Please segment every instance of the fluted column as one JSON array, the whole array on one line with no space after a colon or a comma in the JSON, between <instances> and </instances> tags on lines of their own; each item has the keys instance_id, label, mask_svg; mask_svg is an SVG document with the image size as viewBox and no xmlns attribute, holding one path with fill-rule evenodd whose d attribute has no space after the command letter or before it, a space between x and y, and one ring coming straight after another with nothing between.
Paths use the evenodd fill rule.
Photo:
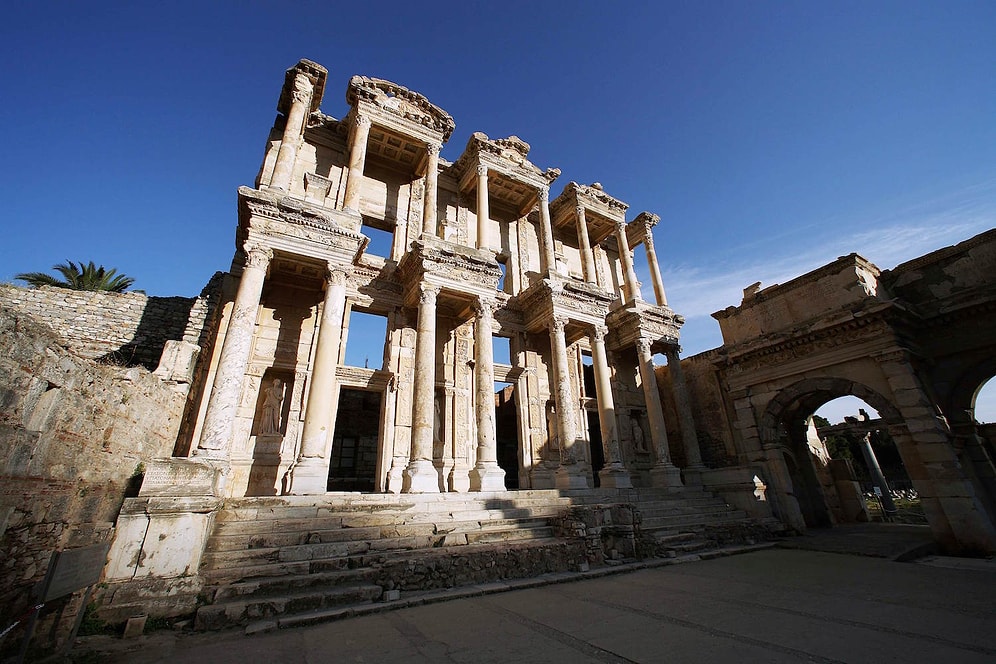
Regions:
<instances>
[{"instance_id":1,"label":"fluted column","mask_svg":"<svg viewBox=\"0 0 996 664\"><path fill-rule=\"evenodd\" d=\"M427 147L427 163L425 181L423 220L423 233L432 236L437 236L437 206L438 160L440 145L431 142Z\"/></svg>"},{"instance_id":2,"label":"fluted column","mask_svg":"<svg viewBox=\"0 0 996 664\"><path fill-rule=\"evenodd\" d=\"M299 72L295 76L293 84L294 88L283 134L274 169L268 187L286 191L289 187L300 141L303 135L304 127L314 92L314 86L310 78L303 73Z\"/></svg>"},{"instance_id":3,"label":"fluted column","mask_svg":"<svg viewBox=\"0 0 996 664\"><path fill-rule=\"evenodd\" d=\"M645 235L644 243L656 300L658 306L667 306L667 301L657 255L655 250L651 228L647 227Z\"/></svg>"},{"instance_id":4,"label":"fluted column","mask_svg":"<svg viewBox=\"0 0 996 664\"><path fill-rule=\"evenodd\" d=\"M557 411L557 425L561 460L561 464L556 473L556 487L563 489L588 488L587 474L579 462L580 450L576 449L577 437L576 425L577 421L576 402L571 384L566 347L565 327L567 319L557 316L550 323L551 346L554 372L554 392Z\"/></svg>"},{"instance_id":5,"label":"fluted column","mask_svg":"<svg viewBox=\"0 0 996 664\"><path fill-rule=\"evenodd\" d=\"M342 269L334 268L330 265L326 280L326 289L307 401L302 432L300 453L291 475L290 493L299 495L325 493L327 489L332 436L334 431L334 418L336 387L336 370L338 363L346 298L346 274Z\"/></svg>"},{"instance_id":6,"label":"fluted column","mask_svg":"<svg viewBox=\"0 0 996 664\"><path fill-rule=\"evenodd\" d=\"M595 264L587 226L585 208L579 204L576 208L577 224L579 243L582 260L585 281L589 283L595 283L596 279Z\"/></svg>"},{"instance_id":7,"label":"fluted column","mask_svg":"<svg viewBox=\"0 0 996 664\"><path fill-rule=\"evenodd\" d=\"M371 123L369 117L357 115L354 121L354 128L350 148L349 162L343 202L343 209L359 212L360 196L367 145Z\"/></svg>"},{"instance_id":8,"label":"fluted column","mask_svg":"<svg viewBox=\"0 0 996 664\"><path fill-rule=\"evenodd\" d=\"M422 285L418 309L415 356L411 451L409 463L403 474L403 493L427 493L439 491L439 479L433 461L434 407L436 351L436 302L439 289L433 286Z\"/></svg>"},{"instance_id":9,"label":"fluted column","mask_svg":"<svg viewBox=\"0 0 996 664\"><path fill-rule=\"evenodd\" d=\"M665 352L667 359L670 379L680 422L684 449L688 470L698 470L704 468L698 441L695 422L685 379L681 365L677 347L669 347Z\"/></svg>"},{"instance_id":10,"label":"fluted column","mask_svg":"<svg viewBox=\"0 0 996 664\"><path fill-rule=\"evenodd\" d=\"M616 222L616 232L619 255L623 266L624 278L624 286L623 290L625 303L629 303L641 299L633 261L629 246L625 222L620 220Z\"/></svg>"},{"instance_id":11,"label":"fluted column","mask_svg":"<svg viewBox=\"0 0 996 664\"><path fill-rule=\"evenodd\" d=\"M497 449L495 427L495 402L492 334L493 312L493 302L478 297L475 307L478 316L475 322L475 379L476 383L475 402L477 429L477 459L475 467L470 471L470 487L472 491L505 491L504 479L505 473L497 464Z\"/></svg>"},{"instance_id":12,"label":"fluted column","mask_svg":"<svg viewBox=\"0 0 996 664\"><path fill-rule=\"evenodd\" d=\"M545 271L549 273L557 273L554 242L552 227L549 208L549 187L544 186L539 189L540 213L540 236L541 246L545 263Z\"/></svg>"},{"instance_id":13,"label":"fluted column","mask_svg":"<svg viewBox=\"0 0 996 664\"><path fill-rule=\"evenodd\" d=\"M610 372L606 354L604 339L608 331L605 326L597 325L593 327L589 339L591 344L598 412L605 464L599 473L600 487L627 488L632 486L631 478L622 461L617 432Z\"/></svg>"},{"instance_id":14,"label":"fluted column","mask_svg":"<svg viewBox=\"0 0 996 664\"><path fill-rule=\"evenodd\" d=\"M490 248L491 242L489 231L490 210L489 205L488 172L488 167L482 164L478 164L477 169L477 245L478 249L486 249Z\"/></svg>"},{"instance_id":15,"label":"fluted column","mask_svg":"<svg viewBox=\"0 0 996 664\"><path fill-rule=\"evenodd\" d=\"M651 470L651 481L654 486L667 487L682 487L679 469L673 465L670 454L664 414L656 379L649 340L641 338L637 341L638 363L650 424L652 441L655 457L655 465Z\"/></svg>"},{"instance_id":16,"label":"fluted column","mask_svg":"<svg viewBox=\"0 0 996 664\"><path fill-rule=\"evenodd\" d=\"M268 266L272 256L272 249L258 245L245 246L246 259L234 302L202 428L201 437L194 454L201 457L227 460L230 455L233 427L245 373L247 369L260 298Z\"/></svg>"}]
</instances>

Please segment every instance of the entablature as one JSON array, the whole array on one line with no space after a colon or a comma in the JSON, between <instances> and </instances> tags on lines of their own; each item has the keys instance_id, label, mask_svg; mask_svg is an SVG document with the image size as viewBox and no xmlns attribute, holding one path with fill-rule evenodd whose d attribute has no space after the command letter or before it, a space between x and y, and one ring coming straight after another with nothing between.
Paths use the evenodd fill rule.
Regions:
<instances>
[{"instance_id":1,"label":"entablature","mask_svg":"<svg viewBox=\"0 0 996 664\"><path fill-rule=\"evenodd\" d=\"M465 295L469 298L481 297L492 300L496 298L501 272L492 252L483 251L430 236L424 235L418 240L414 241L398 266L397 273L405 291L405 303L413 307L418 300L420 289L424 286L434 287L452 293Z\"/></svg>"},{"instance_id":2,"label":"entablature","mask_svg":"<svg viewBox=\"0 0 996 664\"><path fill-rule=\"evenodd\" d=\"M605 343L609 350L618 350L632 346L642 339L650 341L652 352L662 352L667 349L679 345L679 329L684 323L684 318L665 306L655 306L640 300L638 300L612 310L605 320L610 330Z\"/></svg>"},{"instance_id":3,"label":"entablature","mask_svg":"<svg viewBox=\"0 0 996 664\"><path fill-rule=\"evenodd\" d=\"M605 193L600 182L589 185L582 185L572 181L567 184L561 194L550 203L551 219L554 228L571 228L577 223L579 207L584 209L585 218L591 243L597 244L615 232L617 224L625 221L625 214L629 205Z\"/></svg>"},{"instance_id":4,"label":"entablature","mask_svg":"<svg viewBox=\"0 0 996 664\"><path fill-rule=\"evenodd\" d=\"M311 205L278 192L255 190L244 186L239 188L239 228L237 234L238 246L250 240L286 254L303 256L344 265L350 265L355 262L368 242L367 238L352 229L357 226L355 217L341 212Z\"/></svg>"},{"instance_id":5,"label":"entablature","mask_svg":"<svg viewBox=\"0 0 996 664\"><path fill-rule=\"evenodd\" d=\"M584 325L603 325L610 306L615 298L592 284L578 281L567 281L544 279L535 283L510 301L523 313L524 324L527 331L534 332L546 329L549 321L556 317L564 317L571 321Z\"/></svg>"},{"instance_id":6,"label":"entablature","mask_svg":"<svg viewBox=\"0 0 996 664\"><path fill-rule=\"evenodd\" d=\"M550 185L560 174L559 169L551 168L544 171L528 160L529 144L514 136L503 139L490 139L483 132L475 132L470 138L464 152L452 166L461 193L473 190L477 185L478 168L487 169L489 194L511 206L524 215L538 203L542 191L548 191Z\"/></svg>"}]
</instances>

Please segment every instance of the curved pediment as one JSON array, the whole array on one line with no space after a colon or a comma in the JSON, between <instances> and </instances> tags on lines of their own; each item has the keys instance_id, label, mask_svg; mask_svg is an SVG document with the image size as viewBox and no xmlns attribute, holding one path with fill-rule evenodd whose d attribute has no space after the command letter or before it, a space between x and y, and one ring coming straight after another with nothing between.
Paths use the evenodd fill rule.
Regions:
<instances>
[{"instance_id":1,"label":"curved pediment","mask_svg":"<svg viewBox=\"0 0 996 664\"><path fill-rule=\"evenodd\" d=\"M346 99L347 103L354 107L360 99L372 103L384 110L408 120L442 133L444 141L448 140L456 125L452 117L421 94L386 80L356 75L352 77L348 85Z\"/></svg>"}]
</instances>

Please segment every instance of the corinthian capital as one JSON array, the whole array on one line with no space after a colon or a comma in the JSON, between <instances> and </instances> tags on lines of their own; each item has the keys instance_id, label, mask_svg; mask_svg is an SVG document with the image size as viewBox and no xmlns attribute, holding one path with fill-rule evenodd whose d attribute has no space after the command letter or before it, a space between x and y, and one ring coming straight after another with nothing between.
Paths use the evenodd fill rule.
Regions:
<instances>
[{"instance_id":1,"label":"corinthian capital","mask_svg":"<svg viewBox=\"0 0 996 664\"><path fill-rule=\"evenodd\" d=\"M357 128L369 128L371 122L370 118L364 115L357 114L354 120L354 123Z\"/></svg>"},{"instance_id":2,"label":"corinthian capital","mask_svg":"<svg viewBox=\"0 0 996 664\"><path fill-rule=\"evenodd\" d=\"M423 284L420 289L419 301L420 305L435 305L437 296L439 292L439 287L430 285Z\"/></svg>"},{"instance_id":3,"label":"corinthian capital","mask_svg":"<svg viewBox=\"0 0 996 664\"><path fill-rule=\"evenodd\" d=\"M478 164L476 168L476 172L478 176L487 176L489 170L487 166L482 164Z\"/></svg>"},{"instance_id":4,"label":"corinthian capital","mask_svg":"<svg viewBox=\"0 0 996 664\"><path fill-rule=\"evenodd\" d=\"M604 343L604 339L608 332L608 326L600 324L592 325L592 341L598 343Z\"/></svg>"},{"instance_id":5,"label":"corinthian capital","mask_svg":"<svg viewBox=\"0 0 996 664\"><path fill-rule=\"evenodd\" d=\"M641 359L643 359L651 357L651 344L649 340L641 337L637 340L636 345L638 353Z\"/></svg>"},{"instance_id":6,"label":"corinthian capital","mask_svg":"<svg viewBox=\"0 0 996 664\"><path fill-rule=\"evenodd\" d=\"M308 103L313 93L314 86L311 80L306 74L299 72L294 78L292 95L293 103Z\"/></svg>"},{"instance_id":7,"label":"corinthian capital","mask_svg":"<svg viewBox=\"0 0 996 664\"><path fill-rule=\"evenodd\" d=\"M581 220L585 218L585 207L582 205L577 205L575 209L577 218Z\"/></svg>"},{"instance_id":8,"label":"corinthian capital","mask_svg":"<svg viewBox=\"0 0 996 664\"><path fill-rule=\"evenodd\" d=\"M427 153L430 157L438 157L440 150L440 145L436 143L427 143L426 149Z\"/></svg>"},{"instance_id":9,"label":"corinthian capital","mask_svg":"<svg viewBox=\"0 0 996 664\"><path fill-rule=\"evenodd\" d=\"M493 299L482 297L479 296L474 303L473 308L480 318L491 319L493 315L496 304Z\"/></svg>"},{"instance_id":10,"label":"corinthian capital","mask_svg":"<svg viewBox=\"0 0 996 664\"><path fill-rule=\"evenodd\" d=\"M342 267L329 263L327 264L326 277L327 285L332 286L344 286L347 284L348 274Z\"/></svg>"},{"instance_id":11,"label":"corinthian capital","mask_svg":"<svg viewBox=\"0 0 996 664\"><path fill-rule=\"evenodd\" d=\"M250 267L266 268L272 258L273 254L272 249L264 245L254 242L252 243L247 243L242 247L246 257L245 266Z\"/></svg>"},{"instance_id":12,"label":"corinthian capital","mask_svg":"<svg viewBox=\"0 0 996 664\"><path fill-rule=\"evenodd\" d=\"M543 186L539 188L539 200L544 203L549 203L549 186Z\"/></svg>"}]
</instances>

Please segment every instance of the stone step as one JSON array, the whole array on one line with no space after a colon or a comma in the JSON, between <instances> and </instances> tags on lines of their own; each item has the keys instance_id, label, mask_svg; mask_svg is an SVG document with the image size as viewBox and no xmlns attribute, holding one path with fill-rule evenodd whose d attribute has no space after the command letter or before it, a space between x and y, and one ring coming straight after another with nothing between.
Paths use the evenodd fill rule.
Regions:
<instances>
[{"instance_id":1,"label":"stone step","mask_svg":"<svg viewBox=\"0 0 996 664\"><path fill-rule=\"evenodd\" d=\"M335 587L363 585L369 583L371 575L371 568L349 569L315 573L307 573L254 578L250 580L234 582L216 586L213 590L213 596L208 592L210 603L215 604L247 597L257 598L290 593L317 588L325 589Z\"/></svg>"},{"instance_id":2,"label":"stone step","mask_svg":"<svg viewBox=\"0 0 996 664\"><path fill-rule=\"evenodd\" d=\"M661 530L669 528L679 528L689 526L701 526L725 523L741 522L749 519L745 513L738 511L729 511L711 513L683 515L648 519L644 519L641 525L644 530Z\"/></svg>"},{"instance_id":3,"label":"stone step","mask_svg":"<svg viewBox=\"0 0 996 664\"><path fill-rule=\"evenodd\" d=\"M291 546L273 546L257 548L230 550L214 550L206 552L202 559L202 568L206 574L215 569L299 562L352 556L372 551L408 550L461 545L483 542L506 542L527 539L547 538L552 536L552 528L544 523L512 529L506 528L487 528L458 532L446 532L414 536L361 539L354 541L340 541L298 544Z\"/></svg>"},{"instance_id":4,"label":"stone step","mask_svg":"<svg viewBox=\"0 0 996 664\"><path fill-rule=\"evenodd\" d=\"M268 511L261 518L251 518L250 514L235 515L227 510L219 513L216 519L215 529L221 533L240 533L282 530L298 530L314 525L322 529L341 527L364 527L386 525L397 523L419 523L448 520L457 521L515 519L558 515L565 507L558 504L535 505L500 509L484 509L479 505L460 505L442 504L432 509L386 510L348 512L308 509L309 516L304 516L298 508L289 509L282 517L278 512Z\"/></svg>"},{"instance_id":5,"label":"stone step","mask_svg":"<svg viewBox=\"0 0 996 664\"><path fill-rule=\"evenodd\" d=\"M336 586L325 588L316 588L285 594L260 597L254 596L203 606L198 609L195 618L195 630L215 630L236 625L243 625L252 621L284 615L353 604L369 603L381 597L383 591L380 586L371 584L348 586Z\"/></svg>"},{"instance_id":6,"label":"stone step","mask_svg":"<svg viewBox=\"0 0 996 664\"><path fill-rule=\"evenodd\" d=\"M413 523L404 523L362 528L336 526L322 519L300 522L296 528L281 528L276 531L261 531L254 528L217 528L208 543L206 551L230 551L336 542L373 540L438 535L463 532L513 530L547 526L548 518L532 517L533 518Z\"/></svg>"}]
</instances>

